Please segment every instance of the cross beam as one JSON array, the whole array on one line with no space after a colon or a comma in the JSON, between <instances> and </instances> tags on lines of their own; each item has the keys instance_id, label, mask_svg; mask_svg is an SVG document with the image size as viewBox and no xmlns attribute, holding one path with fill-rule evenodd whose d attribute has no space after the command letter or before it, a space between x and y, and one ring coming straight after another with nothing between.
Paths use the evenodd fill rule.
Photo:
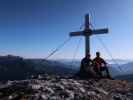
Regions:
<instances>
[{"instance_id":1,"label":"cross beam","mask_svg":"<svg viewBox=\"0 0 133 100\"><path fill-rule=\"evenodd\" d=\"M83 31L71 32L70 31L70 36L84 36L85 38L85 56L88 54L90 54L90 36L95 35L104 34L108 33L108 29L107 28L101 29L91 29L90 26L89 14L86 14L85 17L85 25L84 23L85 27Z\"/></svg>"}]
</instances>

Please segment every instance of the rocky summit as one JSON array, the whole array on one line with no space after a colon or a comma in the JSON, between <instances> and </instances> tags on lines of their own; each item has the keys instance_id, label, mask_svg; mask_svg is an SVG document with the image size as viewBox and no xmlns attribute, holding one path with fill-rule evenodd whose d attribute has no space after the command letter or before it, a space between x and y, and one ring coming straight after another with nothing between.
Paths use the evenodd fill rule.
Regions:
<instances>
[{"instance_id":1,"label":"rocky summit","mask_svg":"<svg viewBox=\"0 0 133 100\"><path fill-rule=\"evenodd\" d=\"M73 78L48 75L43 75L45 76L40 76L36 78L32 79L22 80L18 81L14 81L0 82L0 100L133 100L133 84L125 81L119 80L100 79L87 79Z\"/></svg>"}]
</instances>

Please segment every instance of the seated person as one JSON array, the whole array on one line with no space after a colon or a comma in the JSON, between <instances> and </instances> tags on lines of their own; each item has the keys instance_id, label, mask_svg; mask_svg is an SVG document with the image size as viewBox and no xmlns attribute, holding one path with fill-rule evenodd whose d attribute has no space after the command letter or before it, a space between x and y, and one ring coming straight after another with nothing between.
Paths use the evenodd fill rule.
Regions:
<instances>
[{"instance_id":1,"label":"seated person","mask_svg":"<svg viewBox=\"0 0 133 100\"><path fill-rule=\"evenodd\" d=\"M100 75L98 76L103 77L102 72L102 71L106 71L107 77L110 78L111 78L108 70L106 61L102 58L100 56L100 52L96 52L96 56L93 60L94 71L98 74L96 75Z\"/></svg>"},{"instance_id":2,"label":"seated person","mask_svg":"<svg viewBox=\"0 0 133 100\"><path fill-rule=\"evenodd\" d=\"M90 74L88 73L90 69L89 69L92 65L92 61L90 57L90 54L89 54L84 58L82 59L80 69L80 75L83 75L86 76Z\"/></svg>"}]
</instances>

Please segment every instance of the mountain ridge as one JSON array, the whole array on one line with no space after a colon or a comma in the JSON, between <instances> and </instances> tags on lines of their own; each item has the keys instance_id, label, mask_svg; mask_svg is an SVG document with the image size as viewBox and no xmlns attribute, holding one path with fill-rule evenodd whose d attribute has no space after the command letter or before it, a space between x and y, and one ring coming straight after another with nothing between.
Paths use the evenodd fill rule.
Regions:
<instances>
[{"instance_id":1,"label":"mountain ridge","mask_svg":"<svg viewBox=\"0 0 133 100\"><path fill-rule=\"evenodd\" d=\"M19 79L19 77L23 77L20 79L24 79L31 76L32 75L36 75L40 73L46 73L58 75L63 75L63 76L67 75L71 75L77 73L79 70L80 65L80 61L76 62L76 66L74 62L70 61L67 60L67 63L63 63L62 61L54 60L36 59L26 59L18 56L8 55L6 56L0 56L0 80L9 79ZM112 77L116 77L124 75L132 74L133 69L132 68L133 63L129 63L122 65L118 67L118 65L114 64L110 65L109 70L112 76ZM129 69L126 73L127 67ZM122 71L120 69L121 67ZM78 67L77 65L78 63ZM129 72L130 70L130 74ZM131 66L128 66L129 65Z\"/></svg>"}]
</instances>

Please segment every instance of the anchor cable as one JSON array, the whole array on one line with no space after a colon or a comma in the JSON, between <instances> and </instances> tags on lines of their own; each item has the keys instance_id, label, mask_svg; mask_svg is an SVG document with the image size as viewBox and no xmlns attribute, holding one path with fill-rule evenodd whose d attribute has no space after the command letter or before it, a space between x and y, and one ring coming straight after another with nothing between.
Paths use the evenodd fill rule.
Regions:
<instances>
[{"instance_id":1,"label":"anchor cable","mask_svg":"<svg viewBox=\"0 0 133 100\"><path fill-rule=\"evenodd\" d=\"M53 55L63 47L66 43L70 41L71 37L70 37L67 39L55 49L46 57L44 58L47 59Z\"/></svg>"},{"instance_id":2,"label":"anchor cable","mask_svg":"<svg viewBox=\"0 0 133 100\"><path fill-rule=\"evenodd\" d=\"M58 51L69 41L70 41L71 37L70 37L67 39L55 49L46 57L45 58L46 60L56 53ZM79 29L82 29L83 28L83 24L82 24Z\"/></svg>"},{"instance_id":3,"label":"anchor cable","mask_svg":"<svg viewBox=\"0 0 133 100\"><path fill-rule=\"evenodd\" d=\"M74 63L74 61L75 59L79 49L82 38L80 38L78 42L75 50L74 53L71 64L72 67Z\"/></svg>"},{"instance_id":4,"label":"anchor cable","mask_svg":"<svg viewBox=\"0 0 133 100\"><path fill-rule=\"evenodd\" d=\"M117 65L121 72L122 71L123 71L121 67L113 57L110 51L103 41L99 36L98 38L97 38L104 48L105 50L111 58L113 62Z\"/></svg>"},{"instance_id":5,"label":"anchor cable","mask_svg":"<svg viewBox=\"0 0 133 100\"><path fill-rule=\"evenodd\" d=\"M112 53L110 51L101 38L97 36L97 38L102 45L105 50L111 58L112 60L117 66L120 70L121 71L123 71L121 67L118 63L113 57ZM91 22L90 24L93 29L95 28L93 26Z\"/></svg>"}]
</instances>

